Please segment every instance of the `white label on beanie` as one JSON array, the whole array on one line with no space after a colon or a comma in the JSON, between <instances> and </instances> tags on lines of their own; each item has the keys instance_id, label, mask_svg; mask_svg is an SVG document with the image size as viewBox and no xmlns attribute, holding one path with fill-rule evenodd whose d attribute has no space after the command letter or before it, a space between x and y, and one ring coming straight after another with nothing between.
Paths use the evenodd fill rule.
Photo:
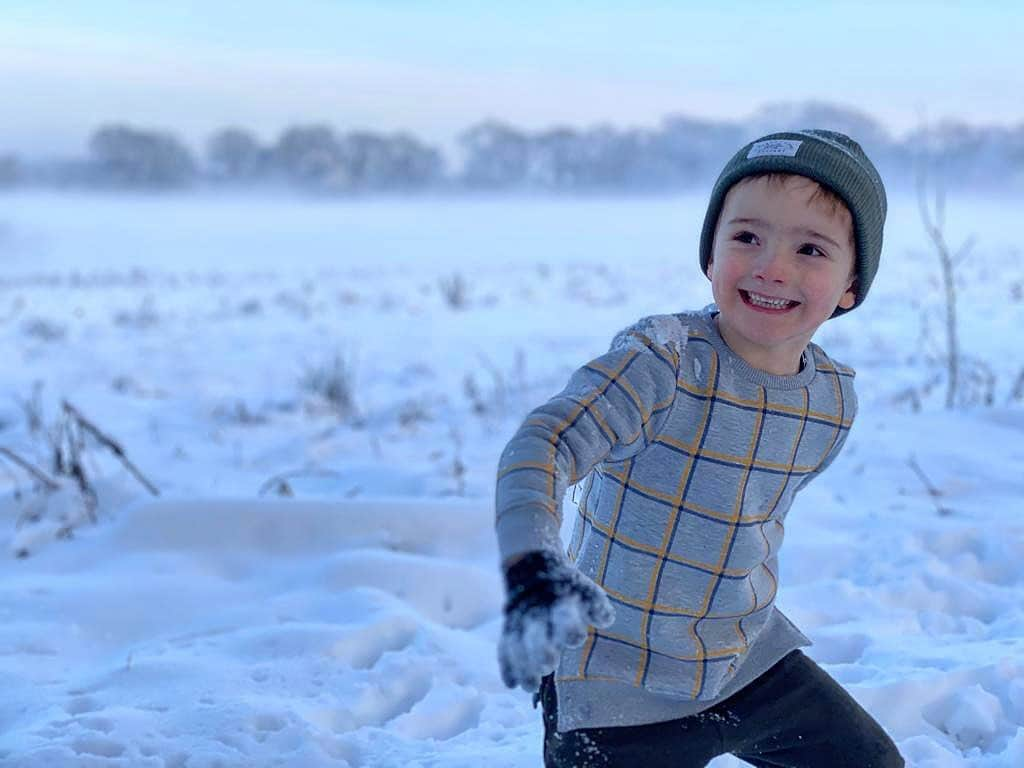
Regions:
<instances>
[{"instance_id":1,"label":"white label on beanie","mask_svg":"<svg viewBox=\"0 0 1024 768\"><path fill-rule=\"evenodd\" d=\"M763 156L787 156L792 157L796 155L798 149L803 142L800 140L769 140L754 142L745 159L750 159Z\"/></svg>"}]
</instances>

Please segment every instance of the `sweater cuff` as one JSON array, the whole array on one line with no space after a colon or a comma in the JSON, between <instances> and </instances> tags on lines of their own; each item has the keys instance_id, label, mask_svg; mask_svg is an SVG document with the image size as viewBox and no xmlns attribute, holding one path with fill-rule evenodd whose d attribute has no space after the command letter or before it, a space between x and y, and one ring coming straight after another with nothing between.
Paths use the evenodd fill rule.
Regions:
<instances>
[{"instance_id":1,"label":"sweater cuff","mask_svg":"<svg viewBox=\"0 0 1024 768\"><path fill-rule=\"evenodd\" d=\"M562 548L560 529L553 517L546 511L521 508L503 513L498 519L496 526L500 563L504 563L507 559L530 551L545 550L560 553Z\"/></svg>"}]
</instances>

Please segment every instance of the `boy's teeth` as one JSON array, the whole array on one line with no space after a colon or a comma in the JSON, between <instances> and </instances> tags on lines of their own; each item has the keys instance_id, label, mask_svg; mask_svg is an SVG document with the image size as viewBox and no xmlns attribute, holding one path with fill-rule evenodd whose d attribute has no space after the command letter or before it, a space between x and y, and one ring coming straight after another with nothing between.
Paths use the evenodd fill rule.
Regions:
<instances>
[{"instance_id":1,"label":"boy's teeth","mask_svg":"<svg viewBox=\"0 0 1024 768\"><path fill-rule=\"evenodd\" d=\"M783 308L789 305L791 302L786 299L777 299L760 296L751 292L748 292L748 296L751 302L757 305L772 308Z\"/></svg>"}]
</instances>

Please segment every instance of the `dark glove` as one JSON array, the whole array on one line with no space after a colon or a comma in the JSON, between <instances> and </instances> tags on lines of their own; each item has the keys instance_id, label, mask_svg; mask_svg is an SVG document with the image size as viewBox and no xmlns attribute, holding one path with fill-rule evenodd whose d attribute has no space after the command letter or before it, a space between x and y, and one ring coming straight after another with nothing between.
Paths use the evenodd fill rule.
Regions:
<instances>
[{"instance_id":1,"label":"dark glove","mask_svg":"<svg viewBox=\"0 0 1024 768\"><path fill-rule=\"evenodd\" d=\"M504 608L504 624L498 650L501 677L508 688L519 686L530 693L539 690L541 677L553 671L564 647L580 647L586 639L588 626L607 627L614 621L614 609L605 591L562 557L549 551L531 551L507 569L505 579L507 599Z\"/></svg>"}]
</instances>

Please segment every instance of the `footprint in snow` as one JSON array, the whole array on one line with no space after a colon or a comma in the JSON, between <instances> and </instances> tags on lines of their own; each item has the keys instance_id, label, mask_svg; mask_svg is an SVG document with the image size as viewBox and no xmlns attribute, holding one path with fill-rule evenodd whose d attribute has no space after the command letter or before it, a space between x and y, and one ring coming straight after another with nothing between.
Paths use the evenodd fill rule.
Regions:
<instances>
[{"instance_id":1,"label":"footprint in snow","mask_svg":"<svg viewBox=\"0 0 1024 768\"><path fill-rule=\"evenodd\" d=\"M124 745L108 739L97 737L82 737L72 742L71 747L78 755L87 755L99 757L114 758L120 757L125 751Z\"/></svg>"},{"instance_id":2,"label":"footprint in snow","mask_svg":"<svg viewBox=\"0 0 1024 768\"><path fill-rule=\"evenodd\" d=\"M370 624L354 628L335 642L330 651L332 656L356 669L368 669L376 665L386 652L403 650L413 644L418 632L418 627L415 621L409 618L395 615L385 617Z\"/></svg>"},{"instance_id":3,"label":"footprint in snow","mask_svg":"<svg viewBox=\"0 0 1024 768\"><path fill-rule=\"evenodd\" d=\"M427 696L433 683L433 675L428 669L410 670L405 674L388 676L364 688L359 694L350 712L356 726L383 726L395 718L409 712L416 704Z\"/></svg>"},{"instance_id":4,"label":"footprint in snow","mask_svg":"<svg viewBox=\"0 0 1024 768\"><path fill-rule=\"evenodd\" d=\"M108 734L114 730L114 723L111 719L104 717L86 717L84 718L77 718L76 721L83 729L94 731L105 734Z\"/></svg>"},{"instance_id":5,"label":"footprint in snow","mask_svg":"<svg viewBox=\"0 0 1024 768\"><path fill-rule=\"evenodd\" d=\"M71 699L65 706L65 710L72 716L85 714L97 711L103 707L92 698L88 696L79 696Z\"/></svg>"},{"instance_id":6,"label":"footprint in snow","mask_svg":"<svg viewBox=\"0 0 1024 768\"><path fill-rule=\"evenodd\" d=\"M389 728L407 738L420 740L427 739L446 740L479 726L480 714L484 705L483 698L472 690L449 683L432 688L425 697L415 703L408 712L402 715L389 724Z\"/></svg>"}]
</instances>

